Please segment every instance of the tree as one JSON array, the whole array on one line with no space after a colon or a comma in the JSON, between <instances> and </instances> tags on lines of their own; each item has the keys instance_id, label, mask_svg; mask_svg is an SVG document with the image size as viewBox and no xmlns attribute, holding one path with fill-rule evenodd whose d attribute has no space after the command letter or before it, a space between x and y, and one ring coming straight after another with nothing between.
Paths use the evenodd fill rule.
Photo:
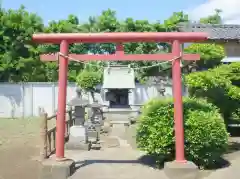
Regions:
<instances>
[{"instance_id":1,"label":"tree","mask_svg":"<svg viewBox=\"0 0 240 179\"><path fill-rule=\"evenodd\" d=\"M70 33L75 32L124 32L157 32L176 31L178 23L188 21L187 15L182 12L176 12L162 23L158 22L151 23L146 20L135 20L131 18L127 18L122 21L118 20L116 16L116 12L110 9L103 11L101 15L89 18L87 22L79 22L79 19L75 15L70 14L67 19L56 21L52 21L45 27L40 17L33 13L29 13L22 7L17 10L8 10L1 9L1 23L3 24L0 28L1 37L0 46L1 70L0 81L11 81L15 82L20 81L58 81L58 64L55 62L48 62L42 63L39 59L39 54L44 53L53 53L59 51L59 45L36 45L31 42L32 33L39 32L51 33L68 32ZM125 43L125 52L129 54L156 53L165 53L171 51L171 45L167 43ZM70 53L83 54L89 53L96 54L111 54L115 53L115 44L85 44L79 43L70 45ZM135 71L137 75L141 79L157 71L170 68L172 64L162 65L158 62L141 61L143 62L110 62L115 64L117 63L129 65L132 67L141 69ZM68 81L76 81L76 77L79 72L87 66L89 68L94 66L98 68L106 66L106 62L84 62L86 63L69 62ZM156 67L149 68L141 68L152 65Z\"/></svg>"},{"instance_id":2,"label":"tree","mask_svg":"<svg viewBox=\"0 0 240 179\"><path fill-rule=\"evenodd\" d=\"M207 24L222 24L222 19L220 15L222 11L223 10L217 9L215 9L215 13L214 14L207 17L203 18L200 19L200 23Z\"/></svg>"},{"instance_id":3,"label":"tree","mask_svg":"<svg viewBox=\"0 0 240 179\"><path fill-rule=\"evenodd\" d=\"M43 24L41 18L35 14L27 12L23 5L17 10L6 10L2 8L0 10L1 15L0 22L1 20L0 33L0 80L3 81L15 82L22 81L44 81L44 71L42 62L40 62L38 53L37 46L31 42L32 34L35 32L39 32L43 31Z\"/></svg>"},{"instance_id":4,"label":"tree","mask_svg":"<svg viewBox=\"0 0 240 179\"><path fill-rule=\"evenodd\" d=\"M221 64L221 60L225 57L224 47L222 45L214 44L196 44L198 43L190 45L187 49L186 47L185 52L188 53L200 54L201 58L202 59L196 62L197 66L197 70L207 69L212 68L216 66Z\"/></svg>"},{"instance_id":5,"label":"tree","mask_svg":"<svg viewBox=\"0 0 240 179\"><path fill-rule=\"evenodd\" d=\"M68 19L64 20L54 21L49 22L49 24L44 30L45 33L69 33L80 32L79 23L79 21L77 17L73 15L68 15ZM47 62L45 63L46 75L48 81L57 81L58 79L58 64L55 62ZM68 80L71 81L75 81L77 75L83 68L84 64L70 61L69 63L68 72ZM79 44L71 44L69 49L70 53L74 53L79 54L88 52L88 48L86 45L77 43ZM59 45L40 45L39 49L41 53L55 53L59 52Z\"/></svg>"},{"instance_id":6,"label":"tree","mask_svg":"<svg viewBox=\"0 0 240 179\"><path fill-rule=\"evenodd\" d=\"M101 84L102 80L102 74L97 71L90 70L86 69L82 70L77 76L76 81L80 88L84 90L86 92L90 92L91 96L93 100L94 102L95 100L94 93L97 92L97 88L96 90L97 85Z\"/></svg>"},{"instance_id":7,"label":"tree","mask_svg":"<svg viewBox=\"0 0 240 179\"><path fill-rule=\"evenodd\" d=\"M212 69L206 71L198 72L190 74L186 76L186 83L188 87L190 95L197 97L206 98L210 102L216 105L220 110L227 124L228 124L230 120L235 119L239 120L240 114L240 86L239 82L240 80L239 76L240 72L240 63L233 63L229 65L224 64Z\"/></svg>"},{"instance_id":8,"label":"tree","mask_svg":"<svg viewBox=\"0 0 240 179\"><path fill-rule=\"evenodd\" d=\"M202 44L192 44L185 49L185 52L190 53L197 53L201 55L201 60L196 62L197 66L196 66L198 70L206 69L215 67L221 64L221 60L225 57L224 47L222 45L211 43L208 44L206 43ZM222 22L220 14L222 11L218 9L216 9L214 14L207 17L203 18L200 19L200 23L207 24L221 24Z\"/></svg>"},{"instance_id":9,"label":"tree","mask_svg":"<svg viewBox=\"0 0 240 179\"><path fill-rule=\"evenodd\" d=\"M134 21L132 18L128 18L124 21L123 26L123 31L144 32L167 32L176 31L177 27L177 24L181 22L187 22L188 20L188 16L182 12L176 12L162 23L158 22L152 24L150 23L146 20L138 20ZM171 46L169 43L165 43L159 42L161 43L130 43L126 45L126 52L129 53L141 53L151 54L156 53L166 53L171 52ZM130 63L132 64L130 65L136 68L140 68L137 71L138 78L142 81L144 81L144 78L150 75L154 75L156 71L157 72L162 70L167 69L171 70L171 64L159 64L159 62L154 62L144 61L140 62ZM143 68L143 69L140 67L145 67L147 66L153 66L155 67L147 68Z\"/></svg>"},{"instance_id":10,"label":"tree","mask_svg":"<svg viewBox=\"0 0 240 179\"><path fill-rule=\"evenodd\" d=\"M239 123L240 111L240 78L238 77L240 72L240 66L238 63L234 63L227 65L221 64L221 59L225 56L224 52L224 48L220 45L214 44L194 44L185 50L191 52L196 52L198 51L201 55L201 59L198 64L200 67L213 68L206 71L198 72L187 75L185 80L189 90L190 95L197 97L206 98L210 102L216 105L220 110L225 120L226 125L227 124L238 121ZM203 23L208 23L221 24L221 18L220 16L221 10L216 10L214 15L199 20Z\"/></svg>"}]
</instances>

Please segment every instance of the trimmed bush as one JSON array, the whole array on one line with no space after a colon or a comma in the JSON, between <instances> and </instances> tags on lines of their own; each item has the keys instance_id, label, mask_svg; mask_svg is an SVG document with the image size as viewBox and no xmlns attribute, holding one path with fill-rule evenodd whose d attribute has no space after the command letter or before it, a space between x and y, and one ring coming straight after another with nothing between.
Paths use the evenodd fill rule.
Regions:
<instances>
[{"instance_id":1,"label":"trimmed bush","mask_svg":"<svg viewBox=\"0 0 240 179\"><path fill-rule=\"evenodd\" d=\"M183 100L184 112L185 138L185 150L187 159L192 161L200 167L210 167L215 165L221 157L221 155L227 150L228 136L224 122L217 108L213 104L209 103L202 99L187 98ZM148 154L156 156L157 159L172 160L175 155L174 119L173 118L174 114L173 105L173 101L168 99L167 100L155 99L144 105L137 129L137 143L139 148L147 152Z\"/></svg>"},{"instance_id":2,"label":"trimmed bush","mask_svg":"<svg viewBox=\"0 0 240 179\"><path fill-rule=\"evenodd\" d=\"M240 76L239 77L240 71L240 63L233 63L229 65L221 65L218 67L210 70L199 72L192 73L186 76L185 81L189 91L190 96L205 98L212 103L218 107L225 120L225 123L228 124L231 119L240 120Z\"/></svg>"},{"instance_id":3,"label":"trimmed bush","mask_svg":"<svg viewBox=\"0 0 240 179\"><path fill-rule=\"evenodd\" d=\"M102 78L102 74L99 72L83 70L83 71L78 74L80 75L78 75L76 80L78 85L79 85L80 88L86 91L94 91L97 85L101 83Z\"/></svg>"},{"instance_id":4,"label":"trimmed bush","mask_svg":"<svg viewBox=\"0 0 240 179\"><path fill-rule=\"evenodd\" d=\"M222 63L221 60L226 56L225 54L223 45L216 44L212 43L208 44L207 43L203 43L197 44L199 43L195 43L190 45L186 48L184 50L185 53L198 54L200 54L201 58L201 60L196 61L197 67L197 69L205 69L212 68Z\"/></svg>"}]
</instances>

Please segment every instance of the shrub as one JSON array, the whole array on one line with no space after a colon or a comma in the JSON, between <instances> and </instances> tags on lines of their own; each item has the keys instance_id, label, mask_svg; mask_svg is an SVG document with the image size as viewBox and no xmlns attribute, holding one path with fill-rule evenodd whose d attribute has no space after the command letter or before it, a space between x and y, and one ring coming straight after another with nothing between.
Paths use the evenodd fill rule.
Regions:
<instances>
[{"instance_id":1,"label":"shrub","mask_svg":"<svg viewBox=\"0 0 240 179\"><path fill-rule=\"evenodd\" d=\"M229 65L222 65L214 69L209 70L205 71L192 73L186 76L185 82L189 90L190 97L191 96L205 98L210 102L217 106L224 117L226 123L228 123L229 119L236 118L240 118L238 111L240 110L240 76L239 78L240 70L240 63L233 63Z\"/></svg>"},{"instance_id":2,"label":"shrub","mask_svg":"<svg viewBox=\"0 0 240 179\"><path fill-rule=\"evenodd\" d=\"M185 140L185 150L187 159L192 161L200 167L210 167L216 163L226 149L228 140L228 135L222 118L217 108L213 105L202 99L186 98L183 103L184 109ZM173 119L174 114L173 109L173 101L168 99L166 100L155 99L150 101L143 107L139 122L137 129L137 143L139 148L147 152L148 154L156 156L157 158L162 157L166 160L173 159L175 154L174 120Z\"/></svg>"},{"instance_id":3,"label":"shrub","mask_svg":"<svg viewBox=\"0 0 240 179\"><path fill-rule=\"evenodd\" d=\"M192 44L183 50L187 53L200 54L201 58L201 60L197 61L196 62L198 69L211 68L212 68L220 64L221 64L221 60L225 57L224 47L222 45L216 44L210 43L212 44L205 44L207 43L201 44L196 43Z\"/></svg>"},{"instance_id":4,"label":"shrub","mask_svg":"<svg viewBox=\"0 0 240 179\"><path fill-rule=\"evenodd\" d=\"M102 78L101 73L93 71L82 70L84 71L80 72L78 76L77 77L77 83L80 87L82 89L86 91L93 91L95 90L97 85L101 83Z\"/></svg>"}]
</instances>

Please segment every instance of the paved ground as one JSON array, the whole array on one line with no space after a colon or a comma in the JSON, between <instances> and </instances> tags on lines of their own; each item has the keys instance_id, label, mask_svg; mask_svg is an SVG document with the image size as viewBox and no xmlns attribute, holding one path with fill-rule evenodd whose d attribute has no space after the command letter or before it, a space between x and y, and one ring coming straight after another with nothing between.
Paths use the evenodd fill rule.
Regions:
<instances>
[{"instance_id":1,"label":"paved ground","mask_svg":"<svg viewBox=\"0 0 240 179\"><path fill-rule=\"evenodd\" d=\"M233 179L239 179L240 175L240 159L239 157L231 161L231 165L228 167L221 169L219 169L214 172L213 172L206 178L204 179L228 179L226 178Z\"/></svg>"},{"instance_id":2,"label":"paved ground","mask_svg":"<svg viewBox=\"0 0 240 179\"><path fill-rule=\"evenodd\" d=\"M83 152L81 153L74 151L67 151L66 156L73 159L77 162L77 167L79 168L75 174L69 178L72 179L128 179L144 179L148 178L155 179L167 179L164 173L160 170L156 170L146 165L141 164L139 160L144 154L137 151L131 149L131 147L126 144L125 141L121 141L121 146L118 148L108 148L98 151Z\"/></svg>"},{"instance_id":3,"label":"paved ground","mask_svg":"<svg viewBox=\"0 0 240 179\"><path fill-rule=\"evenodd\" d=\"M225 154L224 158L228 161L229 161L229 165L221 169L216 169L218 170L214 171L206 178L204 179L227 179L225 178L234 179L239 179L240 177L240 142L240 138L238 137L234 138L231 138L230 140L232 144L231 146L230 153L226 154Z\"/></svg>"},{"instance_id":4,"label":"paved ground","mask_svg":"<svg viewBox=\"0 0 240 179\"><path fill-rule=\"evenodd\" d=\"M146 164L139 160L145 154L143 153L131 148L126 142L127 141L117 138L120 142L120 146L112 148L106 148L102 150L98 151L81 152L77 151L66 151L66 157L73 159L77 162L77 166L78 170L68 179L132 179L147 179L145 178L154 179L167 179L167 178L162 170L155 169ZM225 156L230 162L230 166L221 169L215 170L211 170L199 171L198 179L224 179L229 178L234 179L238 179L240 175L240 151L236 152L236 151ZM239 138L236 139L239 140Z\"/></svg>"},{"instance_id":5,"label":"paved ground","mask_svg":"<svg viewBox=\"0 0 240 179\"><path fill-rule=\"evenodd\" d=\"M145 178L154 179L166 179L166 178L162 170L156 170L144 164L138 160L144 154L130 148L125 141L121 140L120 139L121 147L117 147L114 143L115 140L108 145L103 151L77 152L67 151L68 158L74 158L78 163L78 167L80 167L74 175L69 179L147 179ZM25 120L18 119L14 120L8 119L0 119L0 126L0 179L12 179L16 178L25 179L37 179L39 172L39 163L34 160L39 154L39 150L38 146L39 142L39 124L38 120ZM236 138L235 140L238 144L235 150L231 154L227 154L226 157L231 163L229 167L216 170L218 171L201 171L199 179L238 179L240 175L240 153L239 148L240 139Z\"/></svg>"}]
</instances>

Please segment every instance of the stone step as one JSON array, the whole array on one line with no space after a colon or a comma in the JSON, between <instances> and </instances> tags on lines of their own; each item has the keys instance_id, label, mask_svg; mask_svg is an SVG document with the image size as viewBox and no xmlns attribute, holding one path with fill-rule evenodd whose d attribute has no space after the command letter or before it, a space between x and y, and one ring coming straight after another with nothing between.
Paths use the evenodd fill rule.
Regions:
<instances>
[{"instance_id":1,"label":"stone step","mask_svg":"<svg viewBox=\"0 0 240 179\"><path fill-rule=\"evenodd\" d=\"M128 127L129 127L130 123L125 121L111 121L110 124L111 124L111 128L110 135L113 136L117 136L121 138L125 139L125 135Z\"/></svg>"}]
</instances>

